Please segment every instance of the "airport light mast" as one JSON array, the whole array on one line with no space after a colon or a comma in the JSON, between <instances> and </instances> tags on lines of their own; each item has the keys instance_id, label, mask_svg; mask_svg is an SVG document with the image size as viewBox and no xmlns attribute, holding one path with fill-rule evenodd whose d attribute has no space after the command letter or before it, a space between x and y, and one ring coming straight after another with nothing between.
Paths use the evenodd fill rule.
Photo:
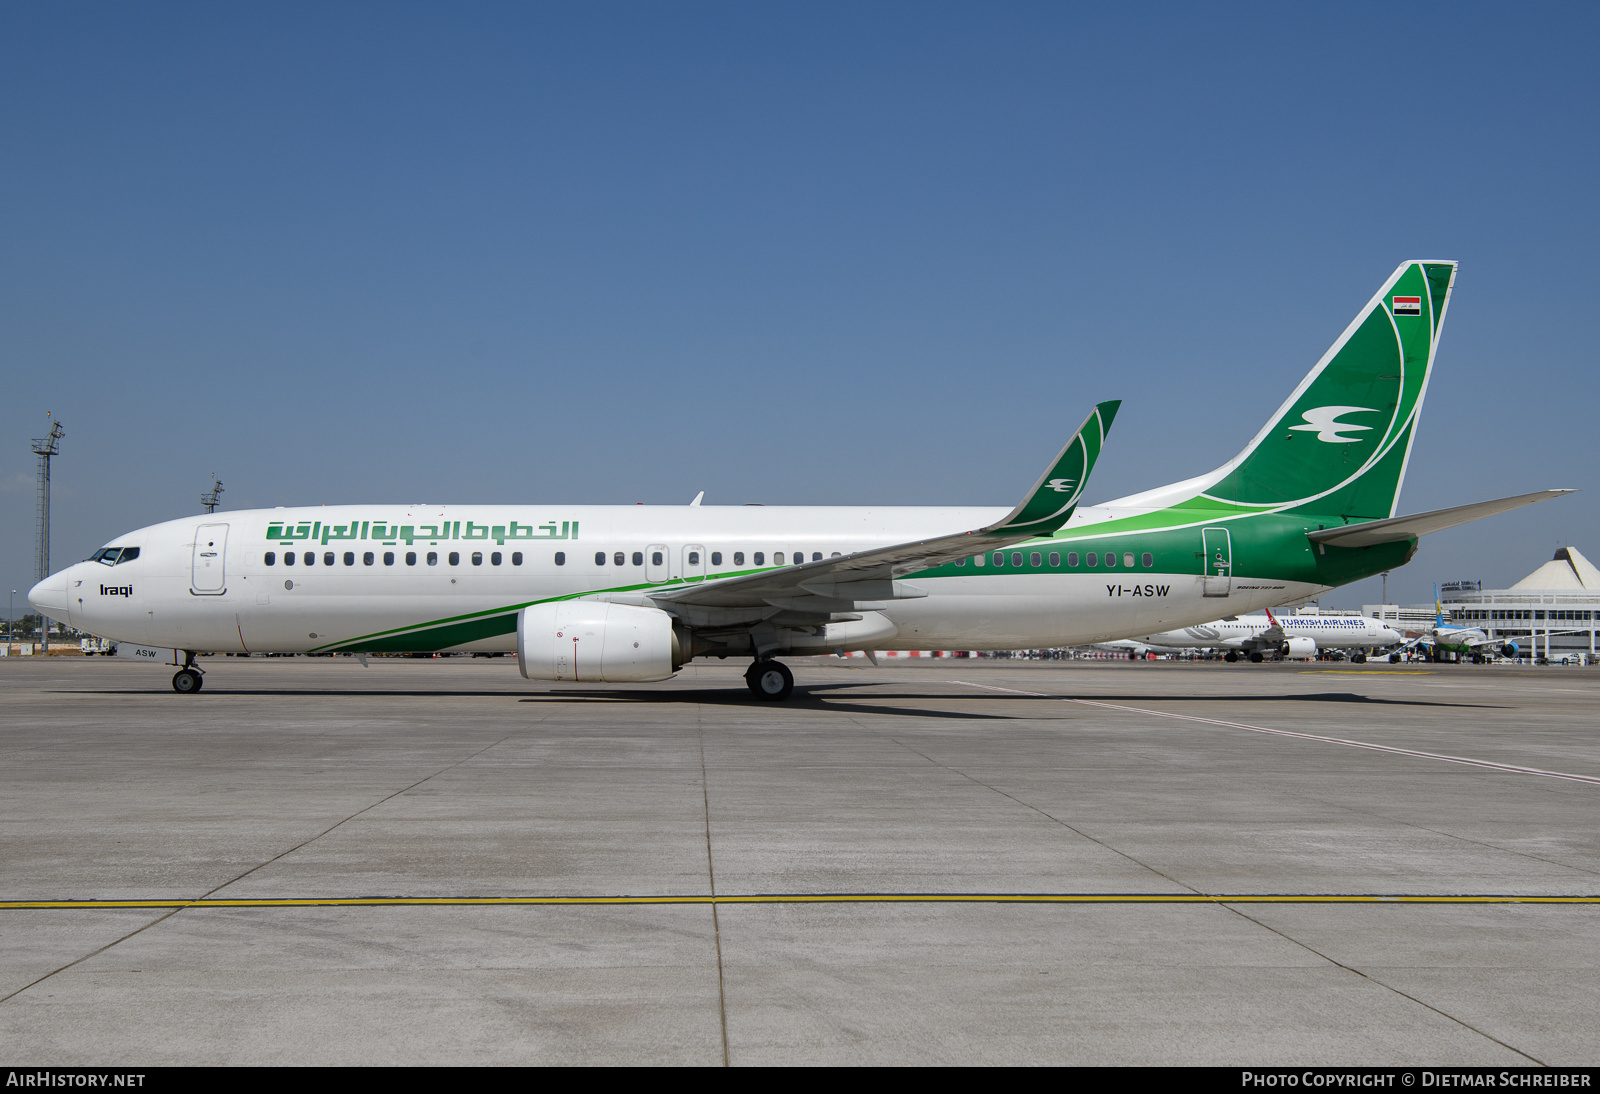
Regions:
<instances>
[{"instance_id":1,"label":"airport light mast","mask_svg":"<svg viewBox=\"0 0 1600 1094\"><path fill-rule=\"evenodd\" d=\"M210 489L200 497L200 501L208 514L214 513L219 503L220 496L224 491L223 483L212 474L213 482Z\"/></svg>"},{"instance_id":2,"label":"airport light mast","mask_svg":"<svg viewBox=\"0 0 1600 1094\"><path fill-rule=\"evenodd\" d=\"M38 540L36 550L36 581L41 581L49 576L50 459L59 453L59 440L65 434L61 423L57 420L51 422L49 431L45 437L32 439L32 451L38 456L37 507ZM48 621L41 613L40 624L42 652L48 653ZM51 414L47 411L47 420L51 420Z\"/></svg>"}]
</instances>

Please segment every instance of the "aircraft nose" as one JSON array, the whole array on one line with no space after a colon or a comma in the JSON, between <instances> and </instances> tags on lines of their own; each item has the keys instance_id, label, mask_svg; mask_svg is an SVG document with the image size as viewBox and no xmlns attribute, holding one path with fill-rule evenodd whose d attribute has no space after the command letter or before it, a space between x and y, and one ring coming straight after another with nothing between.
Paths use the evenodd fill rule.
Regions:
<instances>
[{"instance_id":1,"label":"aircraft nose","mask_svg":"<svg viewBox=\"0 0 1600 1094\"><path fill-rule=\"evenodd\" d=\"M60 571L42 580L30 589L27 598L30 605L41 615L66 623L69 619L66 571Z\"/></svg>"}]
</instances>

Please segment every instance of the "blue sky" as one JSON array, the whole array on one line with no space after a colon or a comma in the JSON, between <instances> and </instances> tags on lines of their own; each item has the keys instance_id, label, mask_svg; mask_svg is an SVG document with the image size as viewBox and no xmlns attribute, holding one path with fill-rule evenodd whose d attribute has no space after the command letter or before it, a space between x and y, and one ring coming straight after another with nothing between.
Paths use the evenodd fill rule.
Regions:
<instances>
[{"instance_id":1,"label":"blue sky","mask_svg":"<svg viewBox=\"0 0 1600 1094\"><path fill-rule=\"evenodd\" d=\"M1089 494L1103 499L1203 472L1239 450L1399 261L1423 256L1463 262L1400 509L1417 511L1558 485L1585 493L1432 537L1390 584L1392 598L1425 601L1436 579L1517 580L1567 541L1600 557L1592 452L1596 422L1596 9L1591 5L537 4L385 5L11 5L0 40L0 517L0 580L25 590L32 571L34 462L27 445L53 410L68 429L55 469L53 561L75 560L124 530L193 512L212 472L225 481L227 508L362 501L685 502L703 488L709 503L1012 503L1097 399L1126 401ZM1343 606L1377 599L1375 581L1326 598Z\"/></svg>"}]
</instances>

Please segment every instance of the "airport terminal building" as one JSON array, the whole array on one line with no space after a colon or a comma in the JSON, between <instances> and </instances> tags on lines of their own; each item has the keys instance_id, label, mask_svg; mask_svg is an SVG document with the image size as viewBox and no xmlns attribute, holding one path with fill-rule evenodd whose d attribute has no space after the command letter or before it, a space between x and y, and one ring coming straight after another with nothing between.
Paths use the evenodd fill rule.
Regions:
<instances>
[{"instance_id":1,"label":"airport terminal building","mask_svg":"<svg viewBox=\"0 0 1600 1094\"><path fill-rule=\"evenodd\" d=\"M1558 548L1553 559L1507 589L1483 589L1479 583L1461 582L1441 588L1441 603L1450 624L1480 628L1497 640L1514 640L1527 656L1542 656L1556 659L1597 654L1596 630L1600 625L1600 571L1574 547ZM1364 613L1386 621L1408 635L1420 634L1434 625L1434 606L1366 605Z\"/></svg>"}]
</instances>

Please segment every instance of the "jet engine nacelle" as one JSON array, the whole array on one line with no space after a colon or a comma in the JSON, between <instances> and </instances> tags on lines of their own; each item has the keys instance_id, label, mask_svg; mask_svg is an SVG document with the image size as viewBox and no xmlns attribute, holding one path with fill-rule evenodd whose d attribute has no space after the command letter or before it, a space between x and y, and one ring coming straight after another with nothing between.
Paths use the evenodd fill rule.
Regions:
<instances>
[{"instance_id":1,"label":"jet engine nacelle","mask_svg":"<svg viewBox=\"0 0 1600 1094\"><path fill-rule=\"evenodd\" d=\"M1289 659L1314 659L1317 652L1316 641L1311 637L1290 637L1280 645L1280 655Z\"/></svg>"},{"instance_id":2,"label":"jet engine nacelle","mask_svg":"<svg viewBox=\"0 0 1600 1094\"><path fill-rule=\"evenodd\" d=\"M1503 657L1510 658L1516 658L1520 654L1520 649L1517 643L1513 642L1506 642L1500 648L1500 652Z\"/></svg>"},{"instance_id":3,"label":"jet engine nacelle","mask_svg":"<svg viewBox=\"0 0 1600 1094\"><path fill-rule=\"evenodd\" d=\"M528 606L518 613L517 644L519 669L526 679L596 683L655 681L670 678L682 662L671 616L659 609L592 601L565 601Z\"/></svg>"}]
</instances>

